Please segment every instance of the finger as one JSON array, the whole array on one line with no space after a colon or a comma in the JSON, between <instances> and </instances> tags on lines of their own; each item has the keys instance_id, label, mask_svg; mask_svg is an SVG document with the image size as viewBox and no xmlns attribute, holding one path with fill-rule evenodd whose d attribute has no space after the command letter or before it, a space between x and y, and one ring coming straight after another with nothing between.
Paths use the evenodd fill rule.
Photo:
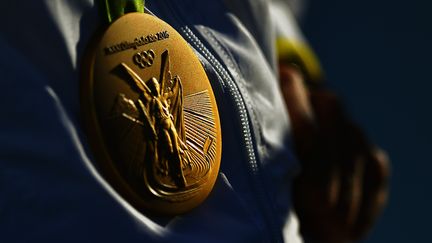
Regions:
<instances>
[{"instance_id":1,"label":"finger","mask_svg":"<svg viewBox=\"0 0 432 243\"><path fill-rule=\"evenodd\" d=\"M299 69L292 65L284 64L279 64L280 76L280 82L285 101L288 107L288 111L294 119L300 118L302 119L311 120L312 116L312 111L311 106L309 101L308 92L305 86L304 81L303 75Z\"/></svg>"},{"instance_id":2,"label":"finger","mask_svg":"<svg viewBox=\"0 0 432 243\"><path fill-rule=\"evenodd\" d=\"M342 183L340 184L341 188L340 187L339 201L337 209L339 217L347 232L349 231L356 221L358 216L360 204L362 196L362 188L363 180L364 164L365 162L363 157L359 156L353 161L346 161L352 165L346 166L341 170L345 171L341 173L341 179Z\"/></svg>"},{"instance_id":3,"label":"finger","mask_svg":"<svg viewBox=\"0 0 432 243\"><path fill-rule=\"evenodd\" d=\"M367 142L363 133L359 128L347 119L344 117L345 123L339 125L343 126L337 131L335 136L337 140L333 142L339 150L334 150L333 158L336 164L340 167L341 173L341 184L338 208L339 212L337 213L348 230L357 220L359 210L363 195L363 185L365 166L368 159L364 147L367 147Z\"/></svg>"},{"instance_id":4,"label":"finger","mask_svg":"<svg viewBox=\"0 0 432 243\"><path fill-rule=\"evenodd\" d=\"M379 149L373 149L370 153L367 163L365 165L365 171L363 181L363 197L361 205L359 209L358 217L352 231L352 239L358 239L365 235L368 232L386 204L388 196L388 183L390 162L386 153Z\"/></svg>"},{"instance_id":5,"label":"finger","mask_svg":"<svg viewBox=\"0 0 432 243\"><path fill-rule=\"evenodd\" d=\"M307 147L309 146L310 140L314 138L315 129L313 123L313 113L309 99L307 90L305 86L302 74L295 66L283 63L279 64L280 76L280 84L284 99L288 109L293 130L294 139L296 144L296 148L300 154L303 154L302 150L308 150Z\"/></svg>"}]
</instances>

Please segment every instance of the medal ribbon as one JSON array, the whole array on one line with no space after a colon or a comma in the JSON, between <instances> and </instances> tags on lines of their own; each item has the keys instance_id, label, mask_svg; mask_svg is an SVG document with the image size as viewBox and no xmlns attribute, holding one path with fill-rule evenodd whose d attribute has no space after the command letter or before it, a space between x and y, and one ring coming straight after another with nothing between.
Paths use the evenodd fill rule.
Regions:
<instances>
[{"instance_id":1,"label":"medal ribbon","mask_svg":"<svg viewBox=\"0 0 432 243\"><path fill-rule=\"evenodd\" d=\"M102 17L105 22L110 23L127 13L136 12L144 13L144 10L145 0L99 0L99 3L102 14Z\"/></svg>"}]
</instances>

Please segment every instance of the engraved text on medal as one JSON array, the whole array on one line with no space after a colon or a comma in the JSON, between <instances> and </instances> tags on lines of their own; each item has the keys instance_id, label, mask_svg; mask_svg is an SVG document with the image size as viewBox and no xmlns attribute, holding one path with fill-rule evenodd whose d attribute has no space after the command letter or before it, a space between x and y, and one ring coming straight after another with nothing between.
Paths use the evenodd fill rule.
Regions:
<instances>
[{"instance_id":1,"label":"engraved text on medal","mask_svg":"<svg viewBox=\"0 0 432 243\"><path fill-rule=\"evenodd\" d=\"M133 41L123 41L114 45L105 47L104 49L105 55L109 55L127 50L132 49L136 49L140 46L141 46L159 41L164 40L169 38L169 34L168 31L161 31L159 32L154 34L150 34L145 36L136 37Z\"/></svg>"}]
</instances>

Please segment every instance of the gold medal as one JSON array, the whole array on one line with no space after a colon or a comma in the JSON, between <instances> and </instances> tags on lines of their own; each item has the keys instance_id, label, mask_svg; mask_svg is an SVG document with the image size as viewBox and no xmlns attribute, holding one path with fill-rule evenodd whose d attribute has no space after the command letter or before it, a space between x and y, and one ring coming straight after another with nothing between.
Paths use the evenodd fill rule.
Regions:
<instances>
[{"instance_id":1,"label":"gold medal","mask_svg":"<svg viewBox=\"0 0 432 243\"><path fill-rule=\"evenodd\" d=\"M215 182L218 173L221 156L221 131L217 105L210 83L200 62L185 40L170 25L151 15L140 13L129 13L119 18L109 25L102 34L97 36L89 49L84 63L81 90L82 112L89 141L94 153L97 167L109 183L129 202L141 211L170 215L183 213L199 205L209 194Z\"/></svg>"}]
</instances>

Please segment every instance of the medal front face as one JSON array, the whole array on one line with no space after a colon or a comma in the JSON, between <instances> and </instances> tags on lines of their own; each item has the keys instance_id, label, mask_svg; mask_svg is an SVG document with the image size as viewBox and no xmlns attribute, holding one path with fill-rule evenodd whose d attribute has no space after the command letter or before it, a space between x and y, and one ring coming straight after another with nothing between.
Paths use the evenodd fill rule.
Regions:
<instances>
[{"instance_id":1,"label":"medal front face","mask_svg":"<svg viewBox=\"0 0 432 243\"><path fill-rule=\"evenodd\" d=\"M96 165L110 184L128 201L140 210L162 214L180 214L197 206L207 197L215 182L218 173L221 156L221 135L219 117L216 102L210 83L200 62L189 46L173 28L164 22L148 14L132 13L121 17L111 24L102 35L98 37L89 52L84 65L81 91L82 111L89 140L95 155Z\"/></svg>"}]
</instances>

